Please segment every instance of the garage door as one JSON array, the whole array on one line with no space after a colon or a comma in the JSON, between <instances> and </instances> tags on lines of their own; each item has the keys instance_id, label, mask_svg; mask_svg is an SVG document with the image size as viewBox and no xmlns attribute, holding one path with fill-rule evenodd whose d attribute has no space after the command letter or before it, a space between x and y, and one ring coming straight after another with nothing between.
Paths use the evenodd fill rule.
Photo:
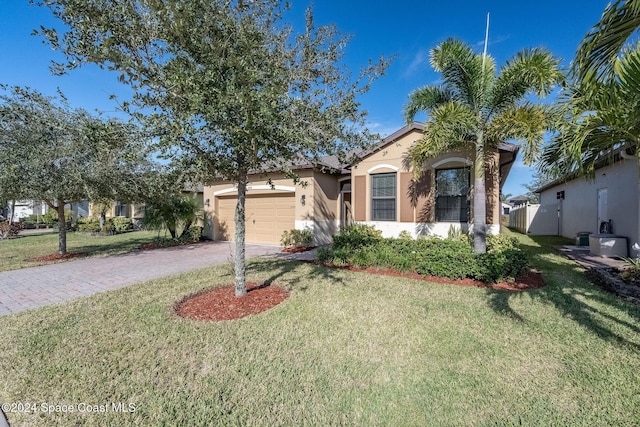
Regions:
<instances>
[{"instance_id":1,"label":"garage door","mask_svg":"<svg viewBox=\"0 0 640 427\"><path fill-rule=\"evenodd\" d=\"M256 243L280 245L280 241L283 231L293 229L295 225L295 198L294 193L278 193L274 194L252 195L246 197L245 211L246 219L246 234L245 241L249 243ZM215 238L219 240L234 240L235 227L234 218L237 196L218 196L217 201L217 232Z\"/></svg>"}]
</instances>

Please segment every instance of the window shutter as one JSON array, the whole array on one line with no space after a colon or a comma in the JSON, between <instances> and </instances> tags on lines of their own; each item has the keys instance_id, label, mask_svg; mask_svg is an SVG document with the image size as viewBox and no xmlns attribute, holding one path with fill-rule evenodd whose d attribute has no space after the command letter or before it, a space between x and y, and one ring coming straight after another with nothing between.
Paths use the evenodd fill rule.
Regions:
<instances>
[{"instance_id":1,"label":"window shutter","mask_svg":"<svg viewBox=\"0 0 640 427\"><path fill-rule=\"evenodd\" d=\"M405 173L401 173L400 178L400 222L414 222L414 209L411 202L411 185L413 174L409 172Z\"/></svg>"},{"instance_id":2,"label":"window shutter","mask_svg":"<svg viewBox=\"0 0 640 427\"><path fill-rule=\"evenodd\" d=\"M366 221L366 199L367 195L366 184L366 176L356 176L354 180L354 190L352 194L353 201L352 202L353 206L354 218L355 221Z\"/></svg>"}]
</instances>

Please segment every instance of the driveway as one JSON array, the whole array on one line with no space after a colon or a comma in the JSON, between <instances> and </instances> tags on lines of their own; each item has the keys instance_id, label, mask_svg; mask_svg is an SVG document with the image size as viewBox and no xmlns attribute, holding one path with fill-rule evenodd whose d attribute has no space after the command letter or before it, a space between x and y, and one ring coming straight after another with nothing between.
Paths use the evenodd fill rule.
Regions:
<instances>
[{"instance_id":1,"label":"driveway","mask_svg":"<svg viewBox=\"0 0 640 427\"><path fill-rule=\"evenodd\" d=\"M140 282L210 266L222 264L232 260L233 242L207 242L201 244L146 251L141 251L115 256L88 258L50 265L0 272L0 316L18 312L128 286ZM282 249L276 246L246 244L246 258L276 255Z\"/></svg>"}]
</instances>

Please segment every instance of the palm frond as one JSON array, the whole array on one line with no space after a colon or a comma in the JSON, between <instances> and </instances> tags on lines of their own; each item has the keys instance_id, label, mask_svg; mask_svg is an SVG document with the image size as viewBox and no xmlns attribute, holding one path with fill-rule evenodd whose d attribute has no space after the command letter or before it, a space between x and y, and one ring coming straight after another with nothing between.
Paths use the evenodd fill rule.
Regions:
<instances>
[{"instance_id":1,"label":"palm frond","mask_svg":"<svg viewBox=\"0 0 640 427\"><path fill-rule=\"evenodd\" d=\"M487 142L493 145L505 140L515 140L519 142L523 151L523 156L525 163L532 164L535 160L539 153L544 140L545 131L549 129L554 117L553 111L547 106L527 103L509 109L494 117L489 126L486 133Z\"/></svg>"},{"instance_id":2,"label":"palm frond","mask_svg":"<svg viewBox=\"0 0 640 427\"><path fill-rule=\"evenodd\" d=\"M404 113L407 124L410 124L414 119L418 112L422 111L427 113L438 106L444 103L452 100L454 94L445 87L432 85L430 86L425 86L412 92L409 96L409 102L404 109Z\"/></svg>"},{"instance_id":3,"label":"palm frond","mask_svg":"<svg viewBox=\"0 0 640 427\"><path fill-rule=\"evenodd\" d=\"M620 80L621 87L630 92L636 94L640 93L640 45L637 45L634 50L629 50L626 54L616 61L614 65L615 76Z\"/></svg>"},{"instance_id":4,"label":"palm frond","mask_svg":"<svg viewBox=\"0 0 640 427\"><path fill-rule=\"evenodd\" d=\"M492 59L489 59L485 65L485 72L483 80L482 61L482 56L473 52L470 46L459 40L450 38L431 50L430 62L435 71L441 72L444 83L452 92L456 93L456 100L467 104L476 111L481 110L484 94L488 92L487 82L492 82L495 77L495 67Z\"/></svg>"},{"instance_id":5,"label":"palm frond","mask_svg":"<svg viewBox=\"0 0 640 427\"><path fill-rule=\"evenodd\" d=\"M559 68L560 59L553 56L549 51L539 48L520 51L502 67L492 92L489 104L493 111L499 112L506 108L510 108L528 93L533 92L539 97L545 97L552 91L554 87L564 81L564 75Z\"/></svg>"},{"instance_id":6,"label":"palm frond","mask_svg":"<svg viewBox=\"0 0 640 427\"><path fill-rule=\"evenodd\" d=\"M600 20L588 33L578 49L573 67L573 71L579 79L583 79L590 73L595 73L595 77L599 80L606 80L612 77L615 62L632 36L637 33L640 23L640 0L617 0L607 6Z\"/></svg>"},{"instance_id":7,"label":"palm frond","mask_svg":"<svg viewBox=\"0 0 640 427\"><path fill-rule=\"evenodd\" d=\"M474 134L475 118L475 114L467 105L453 101L441 105L433 109L428 122L424 126L424 136L410 148L407 157L408 163L417 174L421 171L424 164L428 159L452 149L459 148L468 144L472 139Z\"/></svg>"}]
</instances>

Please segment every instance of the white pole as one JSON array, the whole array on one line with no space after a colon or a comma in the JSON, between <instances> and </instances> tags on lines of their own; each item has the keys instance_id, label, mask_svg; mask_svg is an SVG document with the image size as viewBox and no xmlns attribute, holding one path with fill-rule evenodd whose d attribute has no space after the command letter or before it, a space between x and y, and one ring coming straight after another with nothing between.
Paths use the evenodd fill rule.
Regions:
<instances>
[{"instance_id":1,"label":"white pole","mask_svg":"<svg viewBox=\"0 0 640 427\"><path fill-rule=\"evenodd\" d=\"M484 75L485 64L485 60L487 52L488 39L489 33L489 27L490 15L491 14L487 13L486 27L485 38L483 55L482 62L482 71Z\"/></svg>"}]
</instances>

